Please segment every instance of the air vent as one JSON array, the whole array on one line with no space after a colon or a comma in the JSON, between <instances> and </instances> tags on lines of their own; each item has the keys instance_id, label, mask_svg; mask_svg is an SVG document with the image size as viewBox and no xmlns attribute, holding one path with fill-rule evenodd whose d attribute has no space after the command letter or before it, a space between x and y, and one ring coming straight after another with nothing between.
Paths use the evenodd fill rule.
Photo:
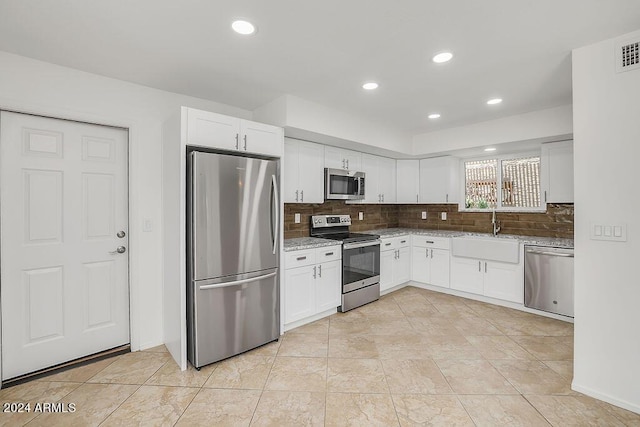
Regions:
<instances>
[{"instance_id":1,"label":"air vent","mask_svg":"<svg viewBox=\"0 0 640 427\"><path fill-rule=\"evenodd\" d=\"M626 43L617 47L616 63L617 62L616 68L618 72L628 71L640 68L640 42L633 43Z\"/></svg>"}]
</instances>

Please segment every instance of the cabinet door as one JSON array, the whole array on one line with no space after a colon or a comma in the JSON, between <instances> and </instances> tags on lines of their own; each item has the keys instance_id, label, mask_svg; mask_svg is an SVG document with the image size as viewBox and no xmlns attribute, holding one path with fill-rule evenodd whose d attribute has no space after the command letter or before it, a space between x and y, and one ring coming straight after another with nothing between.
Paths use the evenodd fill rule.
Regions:
<instances>
[{"instance_id":1,"label":"cabinet door","mask_svg":"<svg viewBox=\"0 0 640 427\"><path fill-rule=\"evenodd\" d=\"M397 203L415 204L418 203L419 187L419 175L420 171L419 166L419 160L396 160L396 199Z\"/></svg>"},{"instance_id":2,"label":"cabinet door","mask_svg":"<svg viewBox=\"0 0 640 427\"><path fill-rule=\"evenodd\" d=\"M378 160L378 191L382 196L382 203L396 203L396 161L390 158L380 157Z\"/></svg>"},{"instance_id":3,"label":"cabinet door","mask_svg":"<svg viewBox=\"0 0 640 427\"><path fill-rule=\"evenodd\" d=\"M324 147L319 144L299 141L298 174L299 188L302 193L300 195L300 201L306 203L324 203Z\"/></svg>"},{"instance_id":4,"label":"cabinet door","mask_svg":"<svg viewBox=\"0 0 640 427\"><path fill-rule=\"evenodd\" d=\"M451 257L450 288L471 293L482 295L483 293L483 269L482 262L476 259L457 257Z\"/></svg>"},{"instance_id":5,"label":"cabinet door","mask_svg":"<svg viewBox=\"0 0 640 427\"><path fill-rule=\"evenodd\" d=\"M428 256L429 252L429 248L419 247L413 247L412 250L411 275L411 280L423 283L429 283L429 273L430 267L429 265L430 261Z\"/></svg>"},{"instance_id":6,"label":"cabinet door","mask_svg":"<svg viewBox=\"0 0 640 427\"><path fill-rule=\"evenodd\" d=\"M426 159L420 160L420 203L455 203L459 200L457 185L458 181L457 176L459 169L457 159L452 157L437 157L439 158Z\"/></svg>"},{"instance_id":7,"label":"cabinet door","mask_svg":"<svg viewBox=\"0 0 640 427\"><path fill-rule=\"evenodd\" d=\"M361 171L365 173L365 196L364 203L381 203L382 200L380 188L379 161L380 157L367 154L362 154L362 165Z\"/></svg>"},{"instance_id":8,"label":"cabinet door","mask_svg":"<svg viewBox=\"0 0 640 427\"><path fill-rule=\"evenodd\" d=\"M315 282L316 312L317 313L336 308L341 305L341 270L342 266L341 261L332 261L317 265L317 278Z\"/></svg>"},{"instance_id":9,"label":"cabinet door","mask_svg":"<svg viewBox=\"0 0 640 427\"><path fill-rule=\"evenodd\" d=\"M285 324L293 322L311 316L315 314L315 286L314 271L315 265L289 269L285 270Z\"/></svg>"},{"instance_id":10,"label":"cabinet door","mask_svg":"<svg viewBox=\"0 0 640 427\"><path fill-rule=\"evenodd\" d=\"M541 154L541 176L543 180L543 191L544 189L543 201L550 203L565 203L574 201L573 190L574 183L573 178L573 141L563 141L561 142L543 144Z\"/></svg>"},{"instance_id":11,"label":"cabinet door","mask_svg":"<svg viewBox=\"0 0 640 427\"><path fill-rule=\"evenodd\" d=\"M187 111L187 144L230 150L237 150L240 145L240 119L232 117L190 108Z\"/></svg>"},{"instance_id":12,"label":"cabinet door","mask_svg":"<svg viewBox=\"0 0 640 427\"><path fill-rule=\"evenodd\" d=\"M299 148L300 146L298 142L287 138L284 143L284 156L283 163L282 186L283 190L282 198L285 203L294 203L299 202L299 193L300 189L298 171L299 173Z\"/></svg>"},{"instance_id":13,"label":"cabinet door","mask_svg":"<svg viewBox=\"0 0 640 427\"><path fill-rule=\"evenodd\" d=\"M524 300L524 279L522 269L520 264L505 263L490 261L483 262L485 271L484 284L484 295L495 298L522 304Z\"/></svg>"},{"instance_id":14,"label":"cabinet door","mask_svg":"<svg viewBox=\"0 0 640 427\"><path fill-rule=\"evenodd\" d=\"M393 269L395 262L395 250L389 250L387 251L382 251L380 255L380 290L384 291L393 287Z\"/></svg>"},{"instance_id":15,"label":"cabinet door","mask_svg":"<svg viewBox=\"0 0 640 427\"><path fill-rule=\"evenodd\" d=\"M450 253L448 250L436 249L429 249L430 253L430 263L431 271L429 283L433 285L448 288L450 287Z\"/></svg>"},{"instance_id":16,"label":"cabinet door","mask_svg":"<svg viewBox=\"0 0 640 427\"><path fill-rule=\"evenodd\" d=\"M241 133L240 149L248 152L272 156L281 157L283 150L283 132L282 128L270 125L244 120L240 120L240 135Z\"/></svg>"},{"instance_id":17,"label":"cabinet door","mask_svg":"<svg viewBox=\"0 0 640 427\"><path fill-rule=\"evenodd\" d=\"M324 152L324 168L347 169L346 164L346 159L344 155L344 150L334 147L326 146Z\"/></svg>"},{"instance_id":18,"label":"cabinet door","mask_svg":"<svg viewBox=\"0 0 640 427\"><path fill-rule=\"evenodd\" d=\"M393 286L408 282L411 278L411 251L409 246L405 246L398 249L398 257L394 265L394 271Z\"/></svg>"}]
</instances>

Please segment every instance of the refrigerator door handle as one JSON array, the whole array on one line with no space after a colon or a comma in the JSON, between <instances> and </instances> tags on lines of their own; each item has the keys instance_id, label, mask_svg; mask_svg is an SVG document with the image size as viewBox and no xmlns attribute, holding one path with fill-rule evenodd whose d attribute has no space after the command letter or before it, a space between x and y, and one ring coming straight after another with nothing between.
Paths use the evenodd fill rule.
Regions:
<instances>
[{"instance_id":1,"label":"refrigerator door handle","mask_svg":"<svg viewBox=\"0 0 640 427\"><path fill-rule=\"evenodd\" d=\"M277 270L276 272L269 273L261 276L245 279L228 282L221 283L217 284L203 285L199 286L199 290L204 290L220 288L238 285L241 284L254 282L263 280L268 278L273 277L277 274Z\"/></svg>"},{"instance_id":2,"label":"refrigerator door handle","mask_svg":"<svg viewBox=\"0 0 640 427\"><path fill-rule=\"evenodd\" d=\"M273 246L272 253L276 255L276 249L278 240L279 232L280 215L279 206L279 197L278 193L276 176L272 174L272 181L273 193L275 208L275 223L273 227L274 231L273 236Z\"/></svg>"}]
</instances>

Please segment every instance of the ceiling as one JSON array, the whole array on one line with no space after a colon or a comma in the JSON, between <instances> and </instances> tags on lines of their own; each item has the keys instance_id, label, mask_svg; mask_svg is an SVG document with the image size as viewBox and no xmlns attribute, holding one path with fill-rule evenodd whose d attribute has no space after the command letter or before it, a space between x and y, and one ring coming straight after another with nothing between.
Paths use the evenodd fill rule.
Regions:
<instances>
[{"instance_id":1,"label":"ceiling","mask_svg":"<svg viewBox=\"0 0 640 427\"><path fill-rule=\"evenodd\" d=\"M397 129L417 134L571 103L571 49L639 29L640 25L640 0L404 0L400 1L366 0L326 0L319 2L287 0L46 0L0 0L0 50L160 89L208 99L249 110L253 110L287 93ZM252 21L259 29L253 36L239 36L229 26L237 17ZM434 64L430 57L444 50L452 51L455 57L446 64ZM381 85L376 91L364 91L360 85L373 79ZM493 96L505 99L501 105L487 106L486 101ZM437 120L426 119L434 111L443 115Z\"/></svg>"}]
</instances>

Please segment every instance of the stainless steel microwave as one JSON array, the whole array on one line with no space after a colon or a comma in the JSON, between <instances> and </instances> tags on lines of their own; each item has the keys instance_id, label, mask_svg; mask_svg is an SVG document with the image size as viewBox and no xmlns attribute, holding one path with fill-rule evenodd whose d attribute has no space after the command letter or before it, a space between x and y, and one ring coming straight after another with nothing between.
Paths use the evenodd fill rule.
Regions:
<instances>
[{"instance_id":1,"label":"stainless steel microwave","mask_svg":"<svg viewBox=\"0 0 640 427\"><path fill-rule=\"evenodd\" d=\"M325 200L363 200L365 197L365 173L338 169L325 168Z\"/></svg>"}]
</instances>

